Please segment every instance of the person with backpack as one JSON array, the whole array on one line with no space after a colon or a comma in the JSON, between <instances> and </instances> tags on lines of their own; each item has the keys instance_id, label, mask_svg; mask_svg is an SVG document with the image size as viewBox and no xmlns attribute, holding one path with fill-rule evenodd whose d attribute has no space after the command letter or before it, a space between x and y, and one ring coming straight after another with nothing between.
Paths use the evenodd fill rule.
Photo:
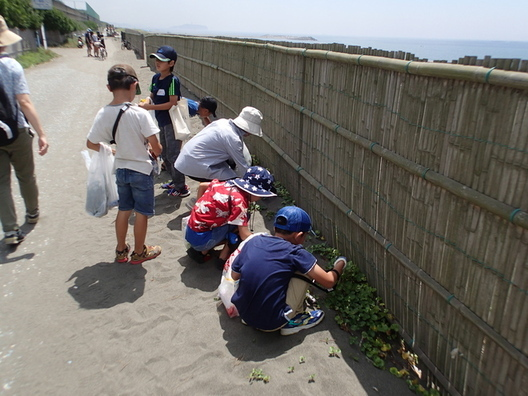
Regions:
<instances>
[{"instance_id":1,"label":"person with backpack","mask_svg":"<svg viewBox=\"0 0 528 396\"><path fill-rule=\"evenodd\" d=\"M30 127L34 128L38 136L39 155L45 155L49 147L46 135L42 126L37 112L30 98L30 94L22 66L6 54L7 47L22 40L22 38L9 30L4 18L0 14L0 219L5 235L4 242L9 245L16 245L23 241L25 237L17 222L16 210L11 189L11 167L14 168L26 209L26 223L35 224L39 219L38 189L36 179L32 145L34 134Z\"/></svg>"}]
</instances>

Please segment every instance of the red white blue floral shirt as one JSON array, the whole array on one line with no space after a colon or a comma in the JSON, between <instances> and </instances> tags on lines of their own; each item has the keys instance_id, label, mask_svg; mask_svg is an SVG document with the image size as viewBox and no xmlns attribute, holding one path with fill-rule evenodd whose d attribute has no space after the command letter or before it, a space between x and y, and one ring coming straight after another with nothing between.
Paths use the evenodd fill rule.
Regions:
<instances>
[{"instance_id":1,"label":"red white blue floral shirt","mask_svg":"<svg viewBox=\"0 0 528 396\"><path fill-rule=\"evenodd\" d=\"M228 224L239 226L247 226L248 222L249 194L238 189L232 181L221 181L214 179L209 185L207 189L201 197L197 201L192 210L188 225L194 232L203 232Z\"/></svg>"}]
</instances>

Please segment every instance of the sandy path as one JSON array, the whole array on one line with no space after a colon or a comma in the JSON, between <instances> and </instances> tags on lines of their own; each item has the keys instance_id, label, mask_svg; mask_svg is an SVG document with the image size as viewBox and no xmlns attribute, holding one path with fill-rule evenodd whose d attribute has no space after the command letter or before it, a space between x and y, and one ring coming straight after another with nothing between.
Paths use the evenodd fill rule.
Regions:
<instances>
[{"instance_id":1,"label":"sandy path","mask_svg":"<svg viewBox=\"0 0 528 396\"><path fill-rule=\"evenodd\" d=\"M15 249L0 243L0 274L2 289L0 300L0 395L109 395L240 394L255 393L383 395L410 394L404 382L372 367L358 351L348 346L348 335L338 329L327 309L328 318L317 328L288 337L259 332L241 325L238 319L229 319L215 300L220 272L211 266L194 264L186 257L180 228L181 218L188 213L184 203L190 199L168 198L157 188L156 215L149 224L148 242L161 245L164 251L159 258L140 266L113 264L115 243L113 223L114 212L99 220L84 213L86 170L80 153L85 147L85 138L97 109L110 101L111 95L105 88L106 71L113 63L128 62L138 70L145 97L152 73L130 51L120 51L118 42L109 40L109 57L105 62L86 57L86 51L77 49L56 49L62 57L26 71L33 99L49 137L51 147L49 153L36 161L41 200L41 220L35 227L23 226L29 233L27 240ZM268 384L259 383L249 384L248 377L253 368L260 368L272 378ZM336 345L343 350L341 358L328 358L329 346ZM263 230L263 219L257 218L256 231ZM19 196L17 202L20 216L24 210ZM306 356L306 364L298 364L300 356ZM288 366L295 366L295 373L288 374ZM308 383L310 374L315 374L315 382ZM163 173L158 182L165 182ZM189 183L195 192L197 185Z\"/></svg>"}]
</instances>

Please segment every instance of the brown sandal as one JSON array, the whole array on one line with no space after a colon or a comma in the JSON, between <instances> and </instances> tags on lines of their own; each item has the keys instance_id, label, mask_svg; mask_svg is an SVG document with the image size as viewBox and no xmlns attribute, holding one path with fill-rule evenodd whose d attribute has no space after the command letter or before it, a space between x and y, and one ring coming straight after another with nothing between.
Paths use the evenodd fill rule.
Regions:
<instances>
[{"instance_id":1,"label":"brown sandal","mask_svg":"<svg viewBox=\"0 0 528 396\"><path fill-rule=\"evenodd\" d=\"M128 262L128 255L130 250L130 246L127 244L126 243L126 248L122 251L115 250L116 256L115 261L119 263L124 263Z\"/></svg>"},{"instance_id":2,"label":"brown sandal","mask_svg":"<svg viewBox=\"0 0 528 396\"><path fill-rule=\"evenodd\" d=\"M148 246L144 245L143 252L140 254L133 252L131 256L130 263L131 264L140 264L144 262L145 261L150 260L155 258L161 254L161 247L159 246Z\"/></svg>"}]
</instances>

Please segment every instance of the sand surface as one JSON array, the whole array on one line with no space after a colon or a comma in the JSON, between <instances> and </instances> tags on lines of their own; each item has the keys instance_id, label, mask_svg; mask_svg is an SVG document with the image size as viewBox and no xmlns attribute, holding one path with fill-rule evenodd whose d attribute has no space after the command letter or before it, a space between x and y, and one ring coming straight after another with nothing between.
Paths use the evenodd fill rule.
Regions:
<instances>
[{"instance_id":1,"label":"sand surface","mask_svg":"<svg viewBox=\"0 0 528 396\"><path fill-rule=\"evenodd\" d=\"M91 218L84 211L87 172L81 155L89 128L98 109L112 99L106 87L106 72L112 64L125 62L134 66L140 77L143 96L147 96L152 72L129 51L119 49L119 43L109 39L109 58L105 61L87 57L85 49L57 49L60 58L26 71L32 97L49 137L50 152L36 159L37 175L40 192L41 221L35 226L23 225L28 239L14 249L0 242L0 395L213 395L228 394L411 395L405 384L385 371L376 370L356 348L349 345L349 335L338 328L329 309L321 326L284 338L277 333L263 333L242 325L238 319L230 319L216 298L221 273L211 264L197 265L186 256L181 229L181 218L188 214L185 204L191 197L182 199L166 196L158 185L167 181L167 173L161 173L156 186L156 214L149 223L147 243L162 245L161 257L138 266L114 263L114 209L104 218ZM254 368L271 377L269 383L251 382L247 379ZM24 208L15 182L13 182L19 216L23 216ZM255 231L264 231L266 226L263 216L256 215ZM329 346L342 349L341 357L328 357ZM263 203L270 207L280 207L280 198ZM196 132L202 126L196 118L192 123ZM197 185L189 182L194 196ZM301 356L305 356L305 364L298 363ZM295 372L287 373L292 365Z\"/></svg>"}]
</instances>

